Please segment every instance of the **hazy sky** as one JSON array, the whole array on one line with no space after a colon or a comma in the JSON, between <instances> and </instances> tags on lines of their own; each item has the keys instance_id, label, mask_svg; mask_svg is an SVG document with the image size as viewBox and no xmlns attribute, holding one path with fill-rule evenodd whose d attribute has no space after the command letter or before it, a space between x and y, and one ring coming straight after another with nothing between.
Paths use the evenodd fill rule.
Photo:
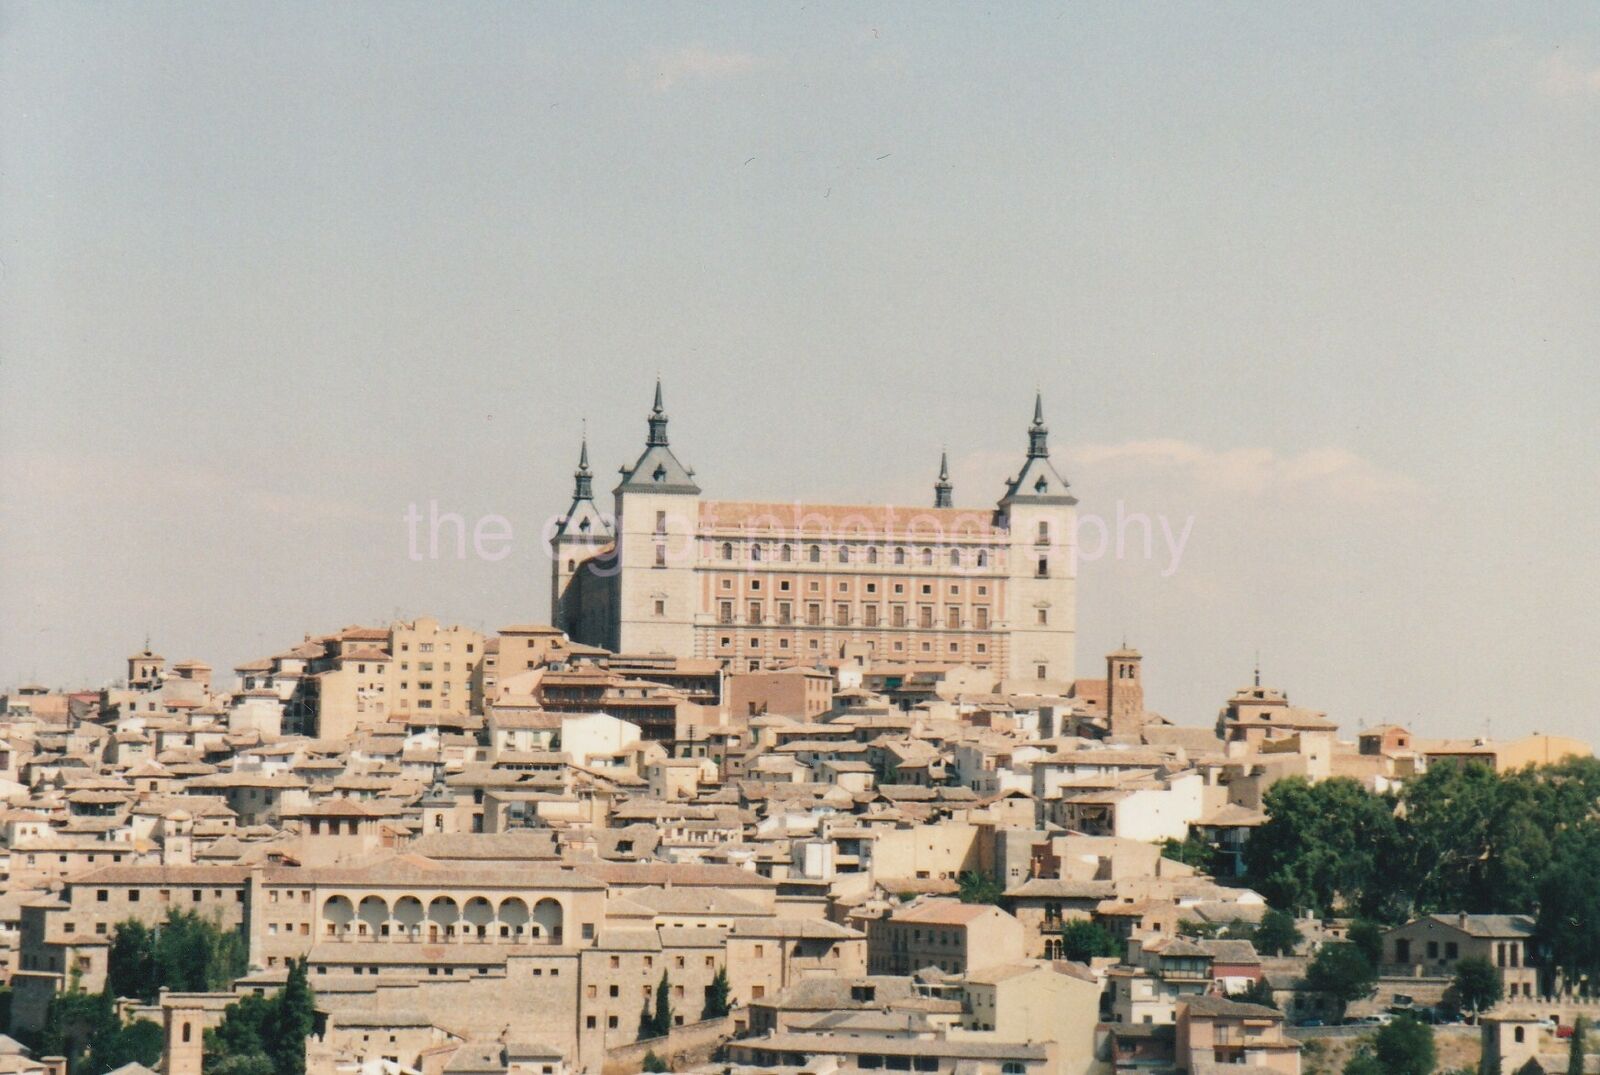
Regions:
<instances>
[{"instance_id":1,"label":"hazy sky","mask_svg":"<svg viewBox=\"0 0 1600 1075\"><path fill-rule=\"evenodd\" d=\"M1022 455L1035 385L1043 388L1056 456L1089 513L1194 519L1181 563L1138 542L1081 568L1079 667L1088 674L1123 636L1145 652L1151 705L1179 722L1208 722L1261 650L1267 680L1345 725L1398 719L1430 735L1559 731L1596 738L1600 628L1600 9L1592 4L842 5L790 4L0 4L0 684L101 685L146 636L170 659L201 657L225 670L319 631L420 613L491 628L548 617L548 563L537 532L566 505L583 417L603 490L642 444L653 375L664 375L674 446L712 497L927 503L941 445L950 449L958 504L991 504ZM499 562L408 560L402 513L430 501L473 518L498 513L514 526L513 554Z\"/></svg>"}]
</instances>

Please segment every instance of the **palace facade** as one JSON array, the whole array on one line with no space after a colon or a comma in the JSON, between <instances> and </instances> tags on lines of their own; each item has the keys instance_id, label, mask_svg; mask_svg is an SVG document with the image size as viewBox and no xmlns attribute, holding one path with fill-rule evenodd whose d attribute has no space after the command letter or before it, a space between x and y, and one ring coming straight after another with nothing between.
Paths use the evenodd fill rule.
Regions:
<instances>
[{"instance_id":1,"label":"palace facade","mask_svg":"<svg viewBox=\"0 0 1600 1075\"><path fill-rule=\"evenodd\" d=\"M1041 400L1037 398L1022 465L995 507L956 508L944 458L930 508L710 500L704 497L694 472L674 456L658 381L644 451L613 490L613 511L604 515L596 504L586 442L581 451L572 504L552 535L552 619L575 640L626 653L656 653L717 659L730 669L749 671L842 658L913 666L968 665L995 670L1004 678L1070 683L1074 677L1075 605L1075 496L1051 462Z\"/></svg>"}]
</instances>

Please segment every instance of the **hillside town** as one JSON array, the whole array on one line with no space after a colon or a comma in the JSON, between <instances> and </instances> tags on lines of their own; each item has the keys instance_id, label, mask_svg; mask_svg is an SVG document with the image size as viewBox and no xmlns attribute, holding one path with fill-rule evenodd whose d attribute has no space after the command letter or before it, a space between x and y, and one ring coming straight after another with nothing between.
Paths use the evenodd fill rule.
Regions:
<instances>
[{"instance_id":1,"label":"hillside town","mask_svg":"<svg viewBox=\"0 0 1600 1075\"><path fill-rule=\"evenodd\" d=\"M611 512L597 509L585 443L569 508L552 538L551 620L482 632L429 617L304 634L223 671L139 646L114 685L73 691L26 685L0 698L0 950L6 1075L266 1075L622 1075L633 1072L1014 1075L1403 1070L1382 1057L1418 1027L1445 1066L1488 1072L1600 1071L1584 1043L1599 959L1595 815L1600 773L1587 743L1549 735L1428 739L1397 723L1349 730L1254 672L1201 723L1176 723L1146 705L1144 653L1125 643L1078 675L1070 486L1051 462L1042 401L1036 401L1018 468L993 508L956 509L945 465L927 510L703 501L694 473L672 453L659 383L641 456L623 470Z\"/></svg>"}]
</instances>

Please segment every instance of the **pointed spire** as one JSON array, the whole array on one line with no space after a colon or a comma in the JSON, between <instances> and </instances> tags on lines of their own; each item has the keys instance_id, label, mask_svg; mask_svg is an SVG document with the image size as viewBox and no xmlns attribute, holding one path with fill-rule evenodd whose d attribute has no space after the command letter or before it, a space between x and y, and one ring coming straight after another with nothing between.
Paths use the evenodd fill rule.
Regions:
<instances>
[{"instance_id":1,"label":"pointed spire","mask_svg":"<svg viewBox=\"0 0 1600 1075\"><path fill-rule=\"evenodd\" d=\"M575 489L574 496L575 500L592 500L593 496L592 481L593 475L590 467L587 449L586 422L581 441L580 459L577 469L574 473L575 481Z\"/></svg>"},{"instance_id":2,"label":"pointed spire","mask_svg":"<svg viewBox=\"0 0 1600 1075\"><path fill-rule=\"evenodd\" d=\"M1028 454L1029 458L1047 458L1049 453L1047 441L1048 429L1044 422L1042 406L1042 392L1036 392L1036 398L1033 419L1029 429L1029 443Z\"/></svg>"},{"instance_id":3,"label":"pointed spire","mask_svg":"<svg viewBox=\"0 0 1600 1075\"><path fill-rule=\"evenodd\" d=\"M1261 686L1260 655L1257 649L1256 654L1254 672L1254 686L1258 688Z\"/></svg>"},{"instance_id":4,"label":"pointed spire","mask_svg":"<svg viewBox=\"0 0 1600 1075\"><path fill-rule=\"evenodd\" d=\"M668 446L667 429L668 417L664 409L661 381L659 375L656 380L653 408L648 419L649 433L647 439L647 446Z\"/></svg>"},{"instance_id":5,"label":"pointed spire","mask_svg":"<svg viewBox=\"0 0 1600 1075\"><path fill-rule=\"evenodd\" d=\"M942 450L940 467L938 480L935 485L935 508L948 508L953 506L952 495L952 484L949 479L947 455L946 451Z\"/></svg>"}]
</instances>

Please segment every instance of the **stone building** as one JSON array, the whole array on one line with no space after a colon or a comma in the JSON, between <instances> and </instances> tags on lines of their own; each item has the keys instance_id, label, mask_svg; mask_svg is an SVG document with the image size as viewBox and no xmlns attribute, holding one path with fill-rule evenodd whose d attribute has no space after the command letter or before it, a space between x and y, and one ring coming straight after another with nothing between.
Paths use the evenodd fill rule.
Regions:
<instances>
[{"instance_id":1,"label":"stone building","mask_svg":"<svg viewBox=\"0 0 1600 1075\"><path fill-rule=\"evenodd\" d=\"M718 501L705 498L693 470L678 460L670 445L659 382L643 454L623 471L609 517L597 508L585 443L570 507L552 537L552 605L555 624L574 639L624 653L660 653L716 659L726 668L753 671L855 654L910 665L968 664L1014 680L1072 682L1075 627L1075 496L1050 460L1042 403L1037 399L1023 463L994 508L954 508L947 475L935 487L935 506L924 508Z\"/></svg>"}]
</instances>

